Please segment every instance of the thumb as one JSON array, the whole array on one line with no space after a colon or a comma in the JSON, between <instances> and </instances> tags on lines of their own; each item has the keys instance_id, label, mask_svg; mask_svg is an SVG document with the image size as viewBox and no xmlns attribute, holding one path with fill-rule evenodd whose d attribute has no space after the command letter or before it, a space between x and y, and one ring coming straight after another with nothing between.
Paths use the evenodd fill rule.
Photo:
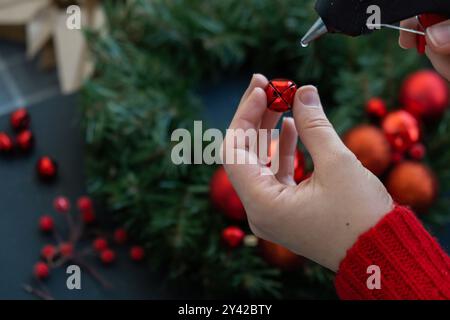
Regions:
<instances>
[{"instance_id":1,"label":"thumb","mask_svg":"<svg viewBox=\"0 0 450 320\"><path fill-rule=\"evenodd\" d=\"M445 21L427 28L426 32L427 38L427 44L437 53L446 55L450 53L450 20Z\"/></svg>"},{"instance_id":2,"label":"thumb","mask_svg":"<svg viewBox=\"0 0 450 320\"><path fill-rule=\"evenodd\" d=\"M299 89L296 94L293 109L293 113L298 133L301 140L311 155L315 167L317 168L328 163L332 160L339 154L347 149L329 121L324 112L317 89L313 86L304 86Z\"/></svg>"}]
</instances>

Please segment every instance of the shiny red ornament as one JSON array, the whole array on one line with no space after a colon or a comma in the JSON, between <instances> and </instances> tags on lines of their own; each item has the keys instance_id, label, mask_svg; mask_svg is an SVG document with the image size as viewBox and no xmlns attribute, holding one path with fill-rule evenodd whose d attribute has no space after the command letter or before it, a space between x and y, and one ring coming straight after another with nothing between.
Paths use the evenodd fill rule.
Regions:
<instances>
[{"instance_id":1,"label":"shiny red ornament","mask_svg":"<svg viewBox=\"0 0 450 320\"><path fill-rule=\"evenodd\" d=\"M410 157L415 160L423 160L426 154L426 149L424 145L420 143L417 143L410 148L409 153Z\"/></svg>"},{"instance_id":2,"label":"shiny red ornament","mask_svg":"<svg viewBox=\"0 0 450 320\"><path fill-rule=\"evenodd\" d=\"M436 72L429 70L423 70L412 74L404 81L401 90L400 99L404 107L404 109L419 119L426 120L440 119L449 106L449 90L447 82Z\"/></svg>"},{"instance_id":3,"label":"shiny red ornament","mask_svg":"<svg viewBox=\"0 0 450 320\"><path fill-rule=\"evenodd\" d=\"M59 251L63 257L71 257L73 254L74 248L72 243L67 242L65 243L61 243L59 246Z\"/></svg>"},{"instance_id":4,"label":"shiny red ornament","mask_svg":"<svg viewBox=\"0 0 450 320\"><path fill-rule=\"evenodd\" d=\"M108 247L108 243L106 239L102 237L97 237L93 242L93 248L98 252L102 252L102 251L107 249Z\"/></svg>"},{"instance_id":5,"label":"shiny red ornament","mask_svg":"<svg viewBox=\"0 0 450 320\"><path fill-rule=\"evenodd\" d=\"M70 208L70 202L68 198L63 196L59 196L55 198L53 202L53 206L56 211L60 213L65 213L69 212Z\"/></svg>"},{"instance_id":6,"label":"shiny red ornament","mask_svg":"<svg viewBox=\"0 0 450 320\"><path fill-rule=\"evenodd\" d=\"M83 197L79 197L77 201L77 206L79 210L79 211L83 212L87 211L91 211L93 210L93 206L92 201L88 196L81 196Z\"/></svg>"},{"instance_id":7,"label":"shiny red ornament","mask_svg":"<svg viewBox=\"0 0 450 320\"><path fill-rule=\"evenodd\" d=\"M8 154L12 152L14 148L14 143L11 137L7 134L3 132L0 132L0 154Z\"/></svg>"},{"instance_id":8,"label":"shiny red ornament","mask_svg":"<svg viewBox=\"0 0 450 320\"><path fill-rule=\"evenodd\" d=\"M10 117L10 123L13 129L17 131L28 129L30 124L30 116L28 112L25 108L20 108L13 112Z\"/></svg>"},{"instance_id":9,"label":"shiny red ornament","mask_svg":"<svg viewBox=\"0 0 450 320\"><path fill-rule=\"evenodd\" d=\"M214 174L211 180L210 185L210 197L212 202L214 206L226 215L230 219L238 221L242 221L246 219L246 213L243 205L239 197L228 178L228 177L223 167L220 167Z\"/></svg>"},{"instance_id":10,"label":"shiny red ornament","mask_svg":"<svg viewBox=\"0 0 450 320\"><path fill-rule=\"evenodd\" d=\"M112 250L110 249L106 249L101 252L100 257L101 261L105 264L110 264L115 261L116 257L116 253Z\"/></svg>"},{"instance_id":11,"label":"shiny red ornament","mask_svg":"<svg viewBox=\"0 0 450 320\"><path fill-rule=\"evenodd\" d=\"M57 175L58 170L57 165L57 164L52 158L47 156L42 156L44 157L39 158L36 165L36 169L38 174L41 179L46 180L50 180L54 179Z\"/></svg>"},{"instance_id":12,"label":"shiny red ornament","mask_svg":"<svg viewBox=\"0 0 450 320\"><path fill-rule=\"evenodd\" d=\"M427 28L431 26L439 23L444 21L448 19L445 15L435 14L422 14L417 17L419 22L418 27L418 31L420 31L425 32ZM425 54L427 43L426 37L423 35L417 35L416 38L416 44L417 50L419 54Z\"/></svg>"},{"instance_id":13,"label":"shiny red ornament","mask_svg":"<svg viewBox=\"0 0 450 320\"><path fill-rule=\"evenodd\" d=\"M230 248L235 248L241 245L244 239L245 235L244 231L238 227L234 226L232 226L225 228L222 232L222 239L225 244Z\"/></svg>"},{"instance_id":14,"label":"shiny red ornament","mask_svg":"<svg viewBox=\"0 0 450 320\"><path fill-rule=\"evenodd\" d=\"M119 228L115 230L114 235L114 239L117 244L124 244L127 240L128 237L126 232L125 229L121 228Z\"/></svg>"},{"instance_id":15,"label":"shiny red ornament","mask_svg":"<svg viewBox=\"0 0 450 320\"><path fill-rule=\"evenodd\" d=\"M132 246L130 250L130 258L134 261L141 261L144 259L145 255L145 250L140 246Z\"/></svg>"},{"instance_id":16,"label":"shiny red ornament","mask_svg":"<svg viewBox=\"0 0 450 320\"><path fill-rule=\"evenodd\" d=\"M31 150L33 146L34 142L34 138L33 133L29 130L24 130L19 133L16 137L16 144L19 149L24 152L27 152Z\"/></svg>"},{"instance_id":17,"label":"shiny red ornament","mask_svg":"<svg viewBox=\"0 0 450 320\"><path fill-rule=\"evenodd\" d=\"M51 245L45 245L41 250L41 257L47 260L52 260L56 254L57 250L56 250L55 246Z\"/></svg>"},{"instance_id":18,"label":"shiny red ornament","mask_svg":"<svg viewBox=\"0 0 450 320\"><path fill-rule=\"evenodd\" d=\"M54 227L54 222L52 217L48 215L44 215L40 217L39 222L39 227L41 231L45 232L49 232L53 231Z\"/></svg>"},{"instance_id":19,"label":"shiny red ornament","mask_svg":"<svg viewBox=\"0 0 450 320\"><path fill-rule=\"evenodd\" d=\"M387 110L386 104L384 100L380 98L371 98L366 104L366 111L368 115L372 117L377 119L381 119L385 117L386 116L388 111Z\"/></svg>"},{"instance_id":20,"label":"shiny red ornament","mask_svg":"<svg viewBox=\"0 0 450 320\"><path fill-rule=\"evenodd\" d=\"M385 134L388 140L395 151L404 152L420 140L420 129L418 121L409 113L405 111L401 110L399 111L391 112L385 117L382 123L382 127Z\"/></svg>"},{"instance_id":21,"label":"shiny red ornament","mask_svg":"<svg viewBox=\"0 0 450 320\"><path fill-rule=\"evenodd\" d=\"M49 267L46 263L42 262L37 262L34 266L34 272L35 277L41 280L45 279L46 277L47 279L50 274L50 270Z\"/></svg>"},{"instance_id":22,"label":"shiny red ornament","mask_svg":"<svg viewBox=\"0 0 450 320\"><path fill-rule=\"evenodd\" d=\"M292 109L295 94L297 90L297 85L293 81L285 79L275 79L271 80L266 88L267 104L269 109L276 112L286 112Z\"/></svg>"}]
</instances>

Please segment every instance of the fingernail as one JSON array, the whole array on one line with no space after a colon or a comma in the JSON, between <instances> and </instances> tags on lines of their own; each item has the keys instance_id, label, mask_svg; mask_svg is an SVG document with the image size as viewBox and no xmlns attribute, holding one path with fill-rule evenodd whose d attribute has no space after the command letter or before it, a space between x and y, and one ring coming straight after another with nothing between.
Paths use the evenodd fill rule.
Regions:
<instances>
[{"instance_id":1,"label":"fingernail","mask_svg":"<svg viewBox=\"0 0 450 320\"><path fill-rule=\"evenodd\" d=\"M303 88L302 88L300 93L299 94L299 98L301 103L307 106L319 106L320 104L320 97L319 97L317 89L313 86L308 86Z\"/></svg>"},{"instance_id":2,"label":"fingernail","mask_svg":"<svg viewBox=\"0 0 450 320\"><path fill-rule=\"evenodd\" d=\"M450 25L446 24L439 24L429 27L427 30L427 34L434 46L439 47L449 44L450 44Z\"/></svg>"}]
</instances>

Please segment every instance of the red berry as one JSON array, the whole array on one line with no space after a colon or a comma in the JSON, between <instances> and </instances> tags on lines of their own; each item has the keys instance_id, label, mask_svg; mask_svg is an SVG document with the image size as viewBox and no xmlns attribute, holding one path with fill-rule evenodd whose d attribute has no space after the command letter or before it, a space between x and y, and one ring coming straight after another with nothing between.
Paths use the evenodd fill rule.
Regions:
<instances>
[{"instance_id":1,"label":"red berry","mask_svg":"<svg viewBox=\"0 0 450 320\"><path fill-rule=\"evenodd\" d=\"M56 249L55 246L51 245L45 245L41 250L41 254L42 258L49 260L50 260L54 257L56 253Z\"/></svg>"},{"instance_id":2,"label":"red berry","mask_svg":"<svg viewBox=\"0 0 450 320\"><path fill-rule=\"evenodd\" d=\"M97 237L93 242L93 246L96 251L100 252L108 248L108 243L106 239L102 237Z\"/></svg>"},{"instance_id":3,"label":"red berry","mask_svg":"<svg viewBox=\"0 0 450 320\"><path fill-rule=\"evenodd\" d=\"M39 220L39 228L44 232L49 232L53 231L54 226L54 222L52 217L48 215L43 215L45 216L41 216Z\"/></svg>"},{"instance_id":4,"label":"red berry","mask_svg":"<svg viewBox=\"0 0 450 320\"><path fill-rule=\"evenodd\" d=\"M34 266L34 275L39 279L44 279L48 277L50 273L50 270L47 264L43 262L37 262Z\"/></svg>"},{"instance_id":5,"label":"red berry","mask_svg":"<svg viewBox=\"0 0 450 320\"><path fill-rule=\"evenodd\" d=\"M96 217L93 211L91 210L87 210L89 211L82 211L81 215L84 223L89 224L93 223L96 219Z\"/></svg>"},{"instance_id":6,"label":"red berry","mask_svg":"<svg viewBox=\"0 0 450 320\"><path fill-rule=\"evenodd\" d=\"M231 248L235 248L239 246L242 242L245 236L245 234L239 227L231 226L223 230L222 235L222 240L223 240L225 244Z\"/></svg>"},{"instance_id":7,"label":"red berry","mask_svg":"<svg viewBox=\"0 0 450 320\"><path fill-rule=\"evenodd\" d=\"M127 240L128 237L126 232L123 228L119 228L115 230L114 234L114 238L116 242L116 243L120 244L124 244Z\"/></svg>"},{"instance_id":8,"label":"red berry","mask_svg":"<svg viewBox=\"0 0 450 320\"><path fill-rule=\"evenodd\" d=\"M13 112L10 117L10 122L13 129L17 131L25 129L28 129L30 124L30 117L27 110L24 108L20 108Z\"/></svg>"},{"instance_id":9,"label":"red berry","mask_svg":"<svg viewBox=\"0 0 450 320\"><path fill-rule=\"evenodd\" d=\"M116 257L116 256L115 252L110 249L106 249L101 252L100 257L101 261L106 264L110 264L115 261Z\"/></svg>"},{"instance_id":10,"label":"red berry","mask_svg":"<svg viewBox=\"0 0 450 320\"><path fill-rule=\"evenodd\" d=\"M145 253L144 249L140 246L132 246L130 250L130 256L132 260L137 261L142 261L145 255Z\"/></svg>"},{"instance_id":11,"label":"red berry","mask_svg":"<svg viewBox=\"0 0 450 320\"><path fill-rule=\"evenodd\" d=\"M7 134L3 132L0 132L0 154L2 153L6 154L12 152L14 147L14 143L11 137Z\"/></svg>"},{"instance_id":12,"label":"red berry","mask_svg":"<svg viewBox=\"0 0 450 320\"><path fill-rule=\"evenodd\" d=\"M415 160L421 160L425 157L426 153L426 149L424 145L420 143L417 143L410 148L409 153L410 157Z\"/></svg>"},{"instance_id":13,"label":"red berry","mask_svg":"<svg viewBox=\"0 0 450 320\"><path fill-rule=\"evenodd\" d=\"M16 136L16 143L19 149L24 152L30 151L33 147L34 139L32 132L29 130L25 130L21 132Z\"/></svg>"},{"instance_id":14,"label":"red berry","mask_svg":"<svg viewBox=\"0 0 450 320\"><path fill-rule=\"evenodd\" d=\"M60 244L59 249L60 252L63 257L68 257L72 256L73 252L73 245L70 243L67 242L65 243Z\"/></svg>"},{"instance_id":15,"label":"red berry","mask_svg":"<svg viewBox=\"0 0 450 320\"><path fill-rule=\"evenodd\" d=\"M68 198L63 196L59 196L54 199L53 204L55 210L60 213L65 213L69 212L70 208L70 202Z\"/></svg>"},{"instance_id":16,"label":"red berry","mask_svg":"<svg viewBox=\"0 0 450 320\"><path fill-rule=\"evenodd\" d=\"M386 116L387 114L387 108L385 102L380 98L372 98L367 102L366 107L366 111L369 115L380 119Z\"/></svg>"},{"instance_id":17,"label":"red berry","mask_svg":"<svg viewBox=\"0 0 450 320\"><path fill-rule=\"evenodd\" d=\"M81 196L83 197L78 198L77 202L77 206L80 211L83 212L88 211L92 211L93 209L92 201L89 197L85 196Z\"/></svg>"},{"instance_id":18,"label":"red berry","mask_svg":"<svg viewBox=\"0 0 450 320\"><path fill-rule=\"evenodd\" d=\"M38 174L41 179L46 180L51 180L56 177L58 169L57 166L56 162L51 158L47 156L46 156L39 158L36 164L36 169Z\"/></svg>"}]
</instances>

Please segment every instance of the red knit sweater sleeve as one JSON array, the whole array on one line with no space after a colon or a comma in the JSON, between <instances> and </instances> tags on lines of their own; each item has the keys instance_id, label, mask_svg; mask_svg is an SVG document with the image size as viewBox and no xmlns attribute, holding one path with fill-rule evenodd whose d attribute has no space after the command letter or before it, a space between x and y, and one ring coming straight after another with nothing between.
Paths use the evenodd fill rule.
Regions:
<instances>
[{"instance_id":1,"label":"red knit sweater sleeve","mask_svg":"<svg viewBox=\"0 0 450 320\"><path fill-rule=\"evenodd\" d=\"M423 299L450 299L450 258L441 248L436 240L432 238L412 212L404 207L397 207L388 214L374 227L362 235L349 251L341 264L335 280L335 285L338 296L342 299L404 299L408 300ZM381 288L370 290L367 285L368 279L374 272L368 272L368 266L379 266L380 282Z\"/></svg>"}]
</instances>

